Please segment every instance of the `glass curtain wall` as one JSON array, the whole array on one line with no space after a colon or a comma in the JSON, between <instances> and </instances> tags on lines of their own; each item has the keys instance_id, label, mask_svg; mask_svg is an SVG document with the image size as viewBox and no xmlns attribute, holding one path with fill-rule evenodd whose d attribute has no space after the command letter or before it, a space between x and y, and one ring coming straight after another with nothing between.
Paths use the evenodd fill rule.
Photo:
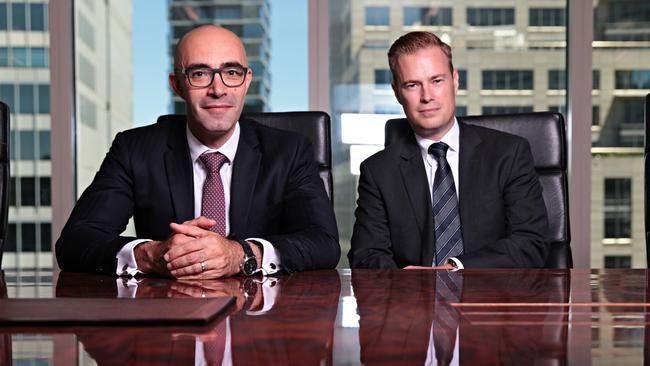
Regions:
<instances>
[{"instance_id":1,"label":"glass curtain wall","mask_svg":"<svg viewBox=\"0 0 650 366\"><path fill-rule=\"evenodd\" d=\"M391 78L386 55L392 42L406 32L420 30L434 32L452 47L454 66L459 72L460 84L457 100L456 115L468 115L514 113L536 111L557 111L565 114L566 86L566 0L538 1L501 1L498 6L477 0L454 1L448 0L433 1L419 0L400 1L378 0L354 1L330 0L330 55L331 111L334 123L333 148L334 152L335 208L339 226L343 253L348 253L353 224L360 162L373 153L383 148L385 120L403 113L393 94L390 85ZM347 258L343 257L339 266L348 267Z\"/></svg>"}]
</instances>

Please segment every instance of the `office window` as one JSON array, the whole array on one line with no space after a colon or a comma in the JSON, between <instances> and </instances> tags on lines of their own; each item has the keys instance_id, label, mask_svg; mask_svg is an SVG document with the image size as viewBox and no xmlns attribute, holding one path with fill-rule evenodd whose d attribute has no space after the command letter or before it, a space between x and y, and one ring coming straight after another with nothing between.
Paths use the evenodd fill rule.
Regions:
<instances>
[{"instance_id":1,"label":"office window","mask_svg":"<svg viewBox=\"0 0 650 366\"><path fill-rule=\"evenodd\" d=\"M482 89L487 90L533 90L533 70L482 70Z\"/></svg>"},{"instance_id":2,"label":"office window","mask_svg":"<svg viewBox=\"0 0 650 366\"><path fill-rule=\"evenodd\" d=\"M51 206L51 177L39 177L39 202L41 206Z\"/></svg>"},{"instance_id":3,"label":"office window","mask_svg":"<svg viewBox=\"0 0 650 366\"><path fill-rule=\"evenodd\" d=\"M8 29L8 25L7 16L8 16L7 9L7 4L5 3L0 3L0 31L3 31Z\"/></svg>"},{"instance_id":4,"label":"office window","mask_svg":"<svg viewBox=\"0 0 650 366\"><path fill-rule=\"evenodd\" d=\"M51 232L51 224L49 223L41 223L40 226L41 247L41 251L51 251L51 239L52 241Z\"/></svg>"},{"instance_id":5,"label":"office window","mask_svg":"<svg viewBox=\"0 0 650 366\"><path fill-rule=\"evenodd\" d=\"M566 90L566 70L548 70L548 89L553 90Z\"/></svg>"},{"instance_id":6,"label":"office window","mask_svg":"<svg viewBox=\"0 0 650 366\"><path fill-rule=\"evenodd\" d=\"M16 158L20 160L31 160L35 159L34 147L35 147L34 135L34 131L26 130L18 131L17 134L18 140L20 145L18 146L19 150L17 154Z\"/></svg>"},{"instance_id":7,"label":"office window","mask_svg":"<svg viewBox=\"0 0 650 366\"><path fill-rule=\"evenodd\" d=\"M433 6L429 7L422 7L404 6L404 13L403 26L452 26L452 8L448 7L437 7Z\"/></svg>"},{"instance_id":8,"label":"office window","mask_svg":"<svg viewBox=\"0 0 650 366\"><path fill-rule=\"evenodd\" d=\"M6 67L10 65L9 60L9 48L5 47L0 47L0 67Z\"/></svg>"},{"instance_id":9,"label":"office window","mask_svg":"<svg viewBox=\"0 0 650 366\"><path fill-rule=\"evenodd\" d=\"M600 71L598 70L593 70L592 73L592 90L596 90L600 89Z\"/></svg>"},{"instance_id":10,"label":"office window","mask_svg":"<svg viewBox=\"0 0 650 366\"><path fill-rule=\"evenodd\" d=\"M17 248L16 249L17 241L17 224L13 223L8 223L7 241L4 250L6 252L16 252Z\"/></svg>"},{"instance_id":11,"label":"office window","mask_svg":"<svg viewBox=\"0 0 650 366\"><path fill-rule=\"evenodd\" d=\"M28 84L20 84L18 89L19 91L19 113L30 114L34 114L34 85Z\"/></svg>"},{"instance_id":12,"label":"office window","mask_svg":"<svg viewBox=\"0 0 650 366\"><path fill-rule=\"evenodd\" d=\"M43 130L39 131L38 130L39 152L38 158L41 160L50 160L51 156L50 149L50 130Z\"/></svg>"},{"instance_id":13,"label":"office window","mask_svg":"<svg viewBox=\"0 0 650 366\"><path fill-rule=\"evenodd\" d=\"M598 106L592 106L592 126L595 126L600 125L600 107Z\"/></svg>"},{"instance_id":14,"label":"office window","mask_svg":"<svg viewBox=\"0 0 650 366\"><path fill-rule=\"evenodd\" d=\"M30 4L30 29L33 31L44 31L48 29L47 22L47 4Z\"/></svg>"},{"instance_id":15,"label":"office window","mask_svg":"<svg viewBox=\"0 0 650 366\"><path fill-rule=\"evenodd\" d=\"M50 91L49 93L50 88L49 84L41 84L37 85L38 93L38 113L43 114L50 114Z\"/></svg>"},{"instance_id":16,"label":"office window","mask_svg":"<svg viewBox=\"0 0 650 366\"><path fill-rule=\"evenodd\" d=\"M21 230L22 238L21 243L23 252L36 252L36 223L21 223Z\"/></svg>"},{"instance_id":17,"label":"office window","mask_svg":"<svg viewBox=\"0 0 650 366\"><path fill-rule=\"evenodd\" d=\"M20 206L36 206L36 182L34 177L19 177L20 187Z\"/></svg>"},{"instance_id":18,"label":"office window","mask_svg":"<svg viewBox=\"0 0 650 366\"><path fill-rule=\"evenodd\" d=\"M615 89L650 89L650 70L646 69L647 70L615 70Z\"/></svg>"},{"instance_id":19,"label":"office window","mask_svg":"<svg viewBox=\"0 0 650 366\"><path fill-rule=\"evenodd\" d=\"M95 68L93 64L83 55L79 53L79 79L87 86L91 89L95 90Z\"/></svg>"},{"instance_id":20,"label":"office window","mask_svg":"<svg viewBox=\"0 0 650 366\"><path fill-rule=\"evenodd\" d=\"M78 25L78 29L77 34L84 44L92 50L96 49L95 48L95 30L92 24L86 17L83 13L77 12Z\"/></svg>"},{"instance_id":21,"label":"office window","mask_svg":"<svg viewBox=\"0 0 650 366\"><path fill-rule=\"evenodd\" d=\"M566 10L563 8L529 8L529 26L566 26Z\"/></svg>"},{"instance_id":22,"label":"office window","mask_svg":"<svg viewBox=\"0 0 650 366\"><path fill-rule=\"evenodd\" d=\"M644 109L645 103L644 98L626 98L616 102L621 107L620 122L624 124L642 124L644 120Z\"/></svg>"},{"instance_id":23,"label":"office window","mask_svg":"<svg viewBox=\"0 0 650 366\"><path fill-rule=\"evenodd\" d=\"M12 48L11 51L11 66L18 67L27 67L28 65L27 48L21 47L17 47L19 48Z\"/></svg>"},{"instance_id":24,"label":"office window","mask_svg":"<svg viewBox=\"0 0 650 366\"><path fill-rule=\"evenodd\" d=\"M244 24L243 27L243 37L246 38L261 38L265 35L265 31L261 24Z\"/></svg>"},{"instance_id":25,"label":"office window","mask_svg":"<svg viewBox=\"0 0 650 366\"><path fill-rule=\"evenodd\" d=\"M83 124L92 128L97 128L97 116L96 107L93 102L82 95L79 95L80 105L80 122Z\"/></svg>"},{"instance_id":26,"label":"office window","mask_svg":"<svg viewBox=\"0 0 650 366\"><path fill-rule=\"evenodd\" d=\"M16 206L16 201L17 203L16 196L16 178L14 177L10 177L9 184L9 205L12 206ZM10 155L13 160L13 157L11 153Z\"/></svg>"},{"instance_id":27,"label":"office window","mask_svg":"<svg viewBox=\"0 0 650 366\"><path fill-rule=\"evenodd\" d=\"M565 116L566 118L566 106L564 105L552 105L554 106L549 106L549 111L552 112L559 113Z\"/></svg>"},{"instance_id":28,"label":"office window","mask_svg":"<svg viewBox=\"0 0 650 366\"><path fill-rule=\"evenodd\" d=\"M385 6L369 6L365 8L365 24L369 26L389 26L389 7Z\"/></svg>"},{"instance_id":29,"label":"office window","mask_svg":"<svg viewBox=\"0 0 650 366\"><path fill-rule=\"evenodd\" d=\"M12 84L0 84L0 99L8 105L11 111L15 112L16 111L15 106L15 100L14 85Z\"/></svg>"},{"instance_id":30,"label":"office window","mask_svg":"<svg viewBox=\"0 0 650 366\"><path fill-rule=\"evenodd\" d=\"M631 257L629 256L605 256L604 259L604 268L631 268Z\"/></svg>"},{"instance_id":31,"label":"office window","mask_svg":"<svg viewBox=\"0 0 650 366\"><path fill-rule=\"evenodd\" d=\"M643 326L615 326L613 330L614 331L613 338L613 343L614 347L619 348L639 348L643 349L644 345L644 340L645 330ZM629 266L627 267L614 267L617 268L630 268Z\"/></svg>"},{"instance_id":32,"label":"office window","mask_svg":"<svg viewBox=\"0 0 650 366\"><path fill-rule=\"evenodd\" d=\"M48 48L31 48L30 51L31 60L30 61L30 67L48 67L49 56L48 55Z\"/></svg>"},{"instance_id":33,"label":"office window","mask_svg":"<svg viewBox=\"0 0 650 366\"><path fill-rule=\"evenodd\" d=\"M467 10L467 23L472 26L492 26L515 25L515 19L514 8L477 8L469 7Z\"/></svg>"},{"instance_id":34,"label":"office window","mask_svg":"<svg viewBox=\"0 0 650 366\"><path fill-rule=\"evenodd\" d=\"M605 202L604 207L605 219L604 238L631 238L631 213L632 209L631 205L631 178L604 178L604 188Z\"/></svg>"},{"instance_id":35,"label":"office window","mask_svg":"<svg viewBox=\"0 0 650 366\"><path fill-rule=\"evenodd\" d=\"M457 105L455 109L455 115L458 116L466 116L467 114L467 107L465 106L461 106Z\"/></svg>"},{"instance_id":36,"label":"office window","mask_svg":"<svg viewBox=\"0 0 650 366\"><path fill-rule=\"evenodd\" d=\"M12 17L12 30L27 30L26 23L26 4L21 4L11 3Z\"/></svg>"},{"instance_id":37,"label":"office window","mask_svg":"<svg viewBox=\"0 0 650 366\"><path fill-rule=\"evenodd\" d=\"M529 113L533 111L533 106L521 105L523 106L482 106L482 114L485 115L504 114L525 113Z\"/></svg>"},{"instance_id":38,"label":"office window","mask_svg":"<svg viewBox=\"0 0 650 366\"><path fill-rule=\"evenodd\" d=\"M375 85L376 88L390 88L390 86L392 79L392 75L389 69L375 69L374 71Z\"/></svg>"},{"instance_id":39,"label":"office window","mask_svg":"<svg viewBox=\"0 0 650 366\"><path fill-rule=\"evenodd\" d=\"M458 72L459 82L459 90L466 90L467 88L467 74L466 70L462 69L458 69L457 72Z\"/></svg>"}]
</instances>

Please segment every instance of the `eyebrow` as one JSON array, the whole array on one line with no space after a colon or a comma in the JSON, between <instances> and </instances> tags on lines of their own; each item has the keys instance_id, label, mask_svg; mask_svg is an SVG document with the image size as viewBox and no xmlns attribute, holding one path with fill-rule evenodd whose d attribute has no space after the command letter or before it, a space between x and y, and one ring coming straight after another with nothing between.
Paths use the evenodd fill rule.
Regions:
<instances>
[{"instance_id":1,"label":"eyebrow","mask_svg":"<svg viewBox=\"0 0 650 366\"><path fill-rule=\"evenodd\" d=\"M244 68L244 66L240 64L241 63L234 61L230 61L232 62L226 62L221 64L219 68L230 67L239 67ZM209 65L204 63L198 63L196 64L192 64L186 67L185 69L210 68L209 69L213 68Z\"/></svg>"},{"instance_id":2,"label":"eyebrow","mask_svg":"<svg viewBox=\"0 0 650 366\"><path fill-rule=\"evenodd\" d=\"M445 73L439 73L441 74L436 74L426 78L426 80L430 80L438 78L448 78L448 75ZM421 81L416 79L412 79L408 80L404 80L401 84L402 85L410 83L421 83Z\"/></svg>"}]
</instances>

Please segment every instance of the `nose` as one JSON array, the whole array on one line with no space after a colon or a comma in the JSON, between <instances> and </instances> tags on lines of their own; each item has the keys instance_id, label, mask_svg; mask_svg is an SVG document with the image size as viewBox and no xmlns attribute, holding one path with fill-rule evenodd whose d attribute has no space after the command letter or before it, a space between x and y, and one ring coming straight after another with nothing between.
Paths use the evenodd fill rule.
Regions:
<instances>
[{"instance_id":1,"label":"nose","mask_svg":"<svg viewBox=\"0 0 650 366\"><path fill-rule=\"evenodd\" d=\"M207 90L209 95L215 98L217 98L221 97L226 94L227 88L223 82L219 74L215 73L214 76L212 83L208 86Z\"/></svg>"},{"instance_id":2,"label":"nose","mask_svg":"<svg viewBox=\"0 0 650 366\"><path fill-rule=\"evenodd\" d=\"M434 94L430 88L432 88L428 85L426 84L422 86L421 91L420 100L422 103L426 103L431 102L434 98Z\"/></svg>"}]
</instances>

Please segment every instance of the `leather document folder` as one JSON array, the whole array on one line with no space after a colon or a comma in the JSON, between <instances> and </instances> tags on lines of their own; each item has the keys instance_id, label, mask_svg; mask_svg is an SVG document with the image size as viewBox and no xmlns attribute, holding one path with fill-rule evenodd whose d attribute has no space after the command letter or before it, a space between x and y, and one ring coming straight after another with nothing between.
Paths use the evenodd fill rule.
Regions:
<instances>
[{"instance_id":1,"label":"leather document folder","mask_svg":"<svg viewBox=\"0 0 650 366\"><path fill-rule=\"evenodd\" d=\"M97 298L63 298L41 299L0 299L0 325L158 325L204 325L208 323L229 310L235 302L235 297L218 297L216 298L163 299L157 298L145 299Z\"/></svg>"}]
</instances>

